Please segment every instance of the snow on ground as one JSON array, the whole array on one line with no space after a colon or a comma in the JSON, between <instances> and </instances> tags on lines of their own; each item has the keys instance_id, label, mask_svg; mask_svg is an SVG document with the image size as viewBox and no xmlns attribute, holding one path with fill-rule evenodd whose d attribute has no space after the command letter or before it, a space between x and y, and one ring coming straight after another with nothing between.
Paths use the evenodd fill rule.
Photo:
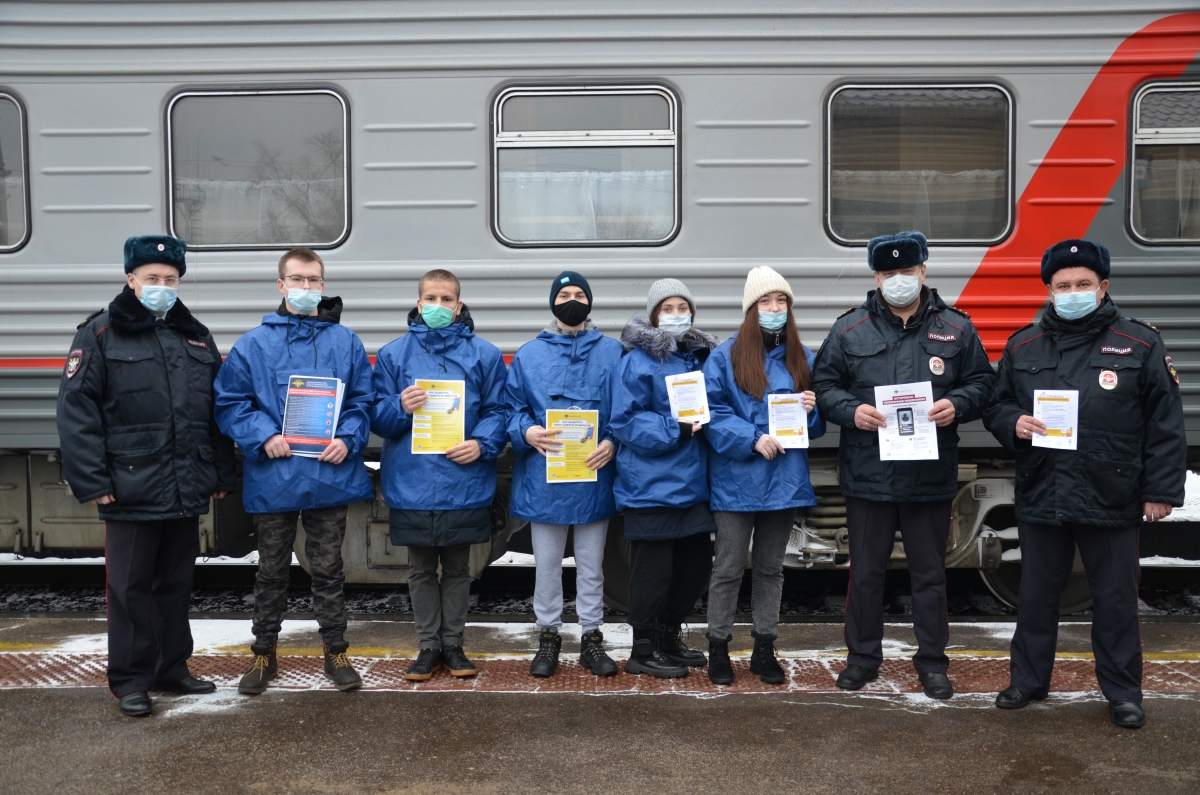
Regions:
<instances>
[{"instance_id":1,"label":"snow on ground","mask_svg":"<svg viewBox=\"0 0 1200 795\"><path fill-rule=\"evenodd\" d=\"M1200 521L1200 473L1188 471L1185 486L1185 501L1182 507L1174 509L1171 515L1162 521L1171 522Z\"/></svg>"}]
</instances>

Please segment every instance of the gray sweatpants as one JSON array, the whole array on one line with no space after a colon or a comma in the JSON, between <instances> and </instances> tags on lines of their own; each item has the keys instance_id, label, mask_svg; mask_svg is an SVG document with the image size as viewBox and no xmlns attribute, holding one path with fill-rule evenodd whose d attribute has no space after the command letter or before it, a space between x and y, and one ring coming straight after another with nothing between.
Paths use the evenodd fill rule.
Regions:
<instances>
[{"instance_id":1,"label":"gray sweatpants","mask_svg":"<svg viewBox=\"0 0 1200 795\"><path fill-rule=\"evenodd\" d=\"M536 566L534 609L538 628L559 628L562 624L563 597L562 578L562 565L569 525L531 523L532 544ZM606 519L598 522L574 526L574 555L576 566L576 610L579 622L585 633L599 628L603 621L603 562L608 523Z\"/></svg>"},{"instance_id":2,"label":"gray sweatpants","mask_svg":"<svg viewBox=\"0 0 1200 795\"><path fill-rule=\"evenodd\" d=\"M731 635L740 587L752 541L752 610L754 632L760 635L776 635L783 584L783 560L793 524L795 508L765 512L713 512L717 528L713 566L708 597L708 636L721 641Z\"/></svg>"},{"instance_id":3,"label":"gray sweatpants","mask_svg":"<svg viewBox=\"0 0 1200 795\"><path fill-rule=\"evenodd\" d=\"M420 649L440 649L445 647L462 645L469 604L470 574L470 543L443 547L408 546L409 560L409 575L408 584ZM441 567L441 577L439 582L438 573L439 562Z\"/></svg>"}]
</instances>

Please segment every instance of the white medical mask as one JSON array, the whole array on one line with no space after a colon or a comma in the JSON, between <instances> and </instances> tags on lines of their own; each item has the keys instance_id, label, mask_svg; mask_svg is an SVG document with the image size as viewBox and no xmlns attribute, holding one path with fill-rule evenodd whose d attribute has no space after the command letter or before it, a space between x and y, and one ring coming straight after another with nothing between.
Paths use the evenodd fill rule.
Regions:
<instances>
[{"instance_id":1,"label":"white medical mask","mask_svg":"<svg viewBox=\"0 0 1200 795\"><path fill-rule=\"evenodd\" d=\"M896 274L884 280L882 286L883 295L888 304L894 307L904 307L910 305L919 295L921 287L919 277L915 275Z\"/></svg>"},{"instance_id":2,"label":"white medical mask","mask_svg":"<svg viewBox=\"0 0 1200 795\"><path fill-rule=\"evenodd\" d=\"M289 288L288 293L287 302L300 313L307 314L316 309L322 297L321 291L310 290L301 288Z\"/></svg>"},{"instance_id":3,"label":"white medical mask","mask_svg":"<svg viewBox=\"0 0 1200 795\"><path fill-rule=\"evenodd\" d=\"M146 309L157 315L162 315L169 311L176 302L178 295L177 289L162 286L144 285L139 300Z\"/></svg>"},{"instance_id":4,"label":"white medical mask","mask_svg":"<svg viewBox=\"0 0 1200 795\"><path fill-rule=\"evenodd\" d=\"M692 314L678 314L674 315L660 314L658 318L658 327L669 334L674 338L678 340L691 328L692 320Z\"/></svg>"},{"instance_id":5,"label":"white medical mask","mask_svg":"<svg viewBox=\"0 0 1200 795\"><path fill-rule=\"evenodd\" d=\"M787 310L778 312L759 312L759 323L761 328L767 331L775 332L783 328L786 323L787 315Z\"/></svg>"},{"instance_id":6,"label":"white medical mask","mask_svg":"<svg viewBox=\"0 0 1200 795\"><path fill-rule=\"evenodd\" d=\"M1059 293L1054 294L1054 303L1057 314L1065 320L1076 320L1087 316L1097 308L1098 302L1097 291L1086 291Z\"/></svg>"}]
</instances>

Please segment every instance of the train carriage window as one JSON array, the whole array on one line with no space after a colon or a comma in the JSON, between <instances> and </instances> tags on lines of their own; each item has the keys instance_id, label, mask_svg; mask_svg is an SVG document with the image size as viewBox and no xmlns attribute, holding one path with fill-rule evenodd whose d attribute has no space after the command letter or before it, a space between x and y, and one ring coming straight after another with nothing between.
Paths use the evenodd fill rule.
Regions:
<instances>
[{"instance_id":1,"label":"train carriage window","mask_svg":"<svg viewBox=\"0 0 1200 795\"><path fill-rule=\"evenodd\" d=\"M1200 244L1200 84L1161 84L1144 88L1135 100L1133 134L1133 173L1131 183L1131 227L1136 237L1146 243Z\"/></svg>"},{"instance_id":2,"label":"train carriage window","mask_svg":"<svg viewBox=\"0 0 1200 795\"><path fill-rule=\"evenodd\" d=\"M339 244L348 235L347 114L345 99L331 90L281 90L271 91L186 92L174 98L168 111L170 183L173 232L195 249L287 248L299 245L325 249Z\"/></svg>"},{"instance_id":3,"label":"train carriage window","mask_svg":"<svg viewBox=\"0 0 1200 795\"><path fill-rule=\"evenodd\" d=\"M893 86L843 86L831 94L827 115L827 224L832 237L845 244L864 243L874 236L909 229L921 230L932 243L993 244L1007 235L1012 223L1011 130L1011 98L1007 91L995 85Z\"/></svg>"},{"instance_id":4,"label":"train carriage window","mask_svg":"<svg viewBox=\"0 0 1200 795\"><path fill-rule=\"evenodd\" d=\"M27 206L27 163L25 153L25 136L23 110L16 99L0 92L0 252L12 251L22 247L27 237L28 227Z\"/></svg>"},{"instance_id":5,"label":"train carriage window","mask_svg":"<svg viewBox=\"0 0 1200 795\"><path fill-rule=\"evenodd\" d=\"M666 243L678 227L677 194L678 159L676 98L668 89L657 86L587 88L511 88L502 93L496 101L493 214L495 232L502 241L512 246L651 245Z\"/></svg>"}]
</instances>

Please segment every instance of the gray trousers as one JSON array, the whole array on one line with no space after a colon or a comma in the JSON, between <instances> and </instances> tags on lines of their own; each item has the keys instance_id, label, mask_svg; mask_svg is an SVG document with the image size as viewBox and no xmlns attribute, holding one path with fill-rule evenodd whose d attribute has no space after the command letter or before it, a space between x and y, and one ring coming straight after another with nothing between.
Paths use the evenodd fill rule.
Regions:
<instances>
[{"instance_id":1,"label":"gray trousers","mask_svg":"<svg viewBox=\"0 0 1200 795\"><path fill-rule=\"evenodd\" d=\"M538 627L544 629L556 629L562 625L563 596L562 577L562 565L569 525L531 523L531 535L536 567L534 609ZM603 563L608 523L606 519L595 523L575 525L573 547L576 566L576 610L579 623L585 633L599 628L603 621Z\"/></svg>"},{"instance_id":2,"label":"gray trousers","mask_svg":"<svg viewBox=\"0 0 1200 795\"><path fill-rule=\"evenodd\" d=\"M752 561L752 609L754 633L761 635L776 635L783 584L783 559L791 532L796 511L789 509L764 512L713 512L717 528L713 566L708 597L708 636L723 641L732 631L740 587L753 540Z\"/></svg>"},{"instance_id":3,"label":"gray trousers","mask_svg":"<svg viewBox=\"0 0 1200 795\"><path fill-rule=\"evenodd\" d=\"M420 649L440 649L445 647L462 645L469 603L470 580L470 543L443 547L408 546L409 570L408 586ZM440 582L438 575L439 563L441 567Z\"/></svg>"}]
</instances>

